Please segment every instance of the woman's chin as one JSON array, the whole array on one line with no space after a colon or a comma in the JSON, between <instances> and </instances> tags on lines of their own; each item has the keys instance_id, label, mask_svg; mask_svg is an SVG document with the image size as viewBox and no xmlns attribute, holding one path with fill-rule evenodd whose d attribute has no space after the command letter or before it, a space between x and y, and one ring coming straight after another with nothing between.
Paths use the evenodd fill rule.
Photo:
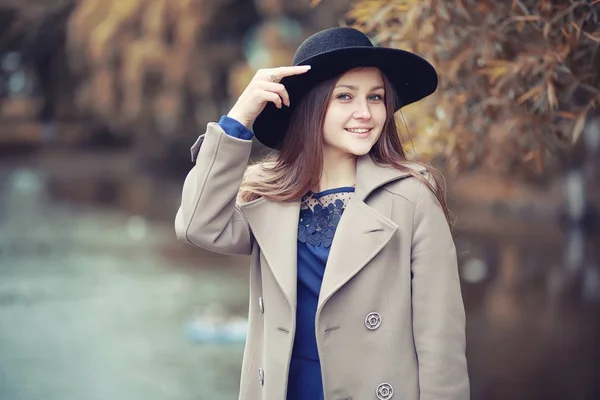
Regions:
<instances>
[{"instance_id":1,"label":"woman's chin","mask_svg":"<svg viewBox=\"0 0 600 400\"><path fill-rule=\"evenodd\" d=\"M341 145L337 146L327 146L331 150L336 153L341 154L345 154L349 156L354 156L359 157L365 155L369 153L373 145L372 143L363 141L351 143L345 143Z\"/></svg>"},{"instance_id":2,"label":"woman's chin","mask_svg":"<svg viewBox=\"0 0 600 400\"><path fill-rule=\"evenodd\" d=\"M372 147L371 145L356 145L358 146L353 146L348 149L348 152L353 155L358 157L361 156L365 155L369 153Z\"/></svg>"}]
</instances>

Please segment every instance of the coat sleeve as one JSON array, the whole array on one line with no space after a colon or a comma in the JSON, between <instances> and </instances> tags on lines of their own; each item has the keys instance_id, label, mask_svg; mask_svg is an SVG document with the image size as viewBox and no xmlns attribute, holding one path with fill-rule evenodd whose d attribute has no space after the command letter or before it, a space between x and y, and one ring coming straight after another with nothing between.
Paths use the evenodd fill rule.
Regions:
<instances>
[{"instance_id":1,"label":"coat sleeve","mask_svg":"<svg viewBox=\"0 0 600 400\"><path fill-rule=\"evenodd\" d=\"M420 400L468 400L470 396L469 380L467 371L465 330L466 320L458 272L456 252L450 230L442 209L433 193L421 182L418 190L413 225L413 233L411 259L412 283L413 331L418 361L419 375Z\"/></svg>"},{"instance_id":2,"label":"coat sleeve","mask_svg":"<svg viewBox=\"0 0 600 400\"><path fill-rule=\"evenodd\" d=\"M205 134L200 137L192 148L192 158L196 163L184 181L181 203L175 218L175 229L177 237L184 242L215 252L226 254L251 254L251 232L247 222L236 204L236 198L250 156L252 141L236 138L226 134L217 123L209 123Z\"/></svg>"}]
</instances>

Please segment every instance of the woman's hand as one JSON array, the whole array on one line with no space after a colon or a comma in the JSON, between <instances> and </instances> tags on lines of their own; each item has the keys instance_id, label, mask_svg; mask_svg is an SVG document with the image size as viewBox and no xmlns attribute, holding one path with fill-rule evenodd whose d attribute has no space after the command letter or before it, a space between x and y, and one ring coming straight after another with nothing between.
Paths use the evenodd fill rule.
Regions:
<instances>
[{"instance_id":1,"label":"woman's hand","mask_svg":"<svg viewBox=\"0 0 600 400\"><path fill-rule=\"evenodd\" d=\"M258 70L253 78L240 96L235 104L228 114L228 117L233 118L245 126L250 129L255 119L265 107L267 102L273 102L279 109L284 105L289 107L290 103L288 94L283 84L277 83L284 77L306 73L310 68L310 66L290 66L288 67L283 67Z\"/></svg>"}]
</instances>

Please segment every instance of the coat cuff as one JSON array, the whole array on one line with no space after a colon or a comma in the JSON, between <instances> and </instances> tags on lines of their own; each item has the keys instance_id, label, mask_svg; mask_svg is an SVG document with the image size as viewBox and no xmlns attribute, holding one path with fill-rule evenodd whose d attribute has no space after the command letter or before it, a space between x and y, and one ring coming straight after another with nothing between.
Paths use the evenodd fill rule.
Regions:
<instances>
[{"instance_id":1,"label":"coat cuff","mask_svg":"<svg viewBox=\"0 0 600 400\"><path fill-rule=\"evenodd\" d=\"M207 126L217 126L228 136L236 140L246 141L251 141L254 134L252 131L234 119L226 116L223 116L217 125L212 121ZM204 133L198 137L190 149L192 160L192 162L196 162L196 160L206 133ZM221 126L221 121L225 121L225 127Z\"/></svg>"},{"instance_id":2,"label":"coat cuff","mask_svg":"<svg viewBox=\"0 0 600 400\"><path fill-rule=\"evenodd\" d=\"M252 131L238 121L225 115L220 118L219 124L226 134L241 139L247 140L251 140L254 135Z\"/></svg>"}]
</instances>

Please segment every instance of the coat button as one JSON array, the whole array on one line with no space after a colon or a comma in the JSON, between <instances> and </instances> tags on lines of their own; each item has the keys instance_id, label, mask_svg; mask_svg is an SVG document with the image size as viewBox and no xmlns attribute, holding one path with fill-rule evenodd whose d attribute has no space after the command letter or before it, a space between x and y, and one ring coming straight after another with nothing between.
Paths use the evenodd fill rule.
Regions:
<instances>
[{"instance_id":1,"label":"coat button","mask_svg":"<svg viewBox=\"0 0 600 400\"><path fill-rule=\"evenodd\" d=\"M259 368L258 371L258 375L259 381L262 386L264 386L264 370L261 368Z\"/></svg>"},{"instance_id":2,"label":"coat button","mask_svg":"<svg viewBox=\"0 0 600 400\"><path fill-rule=\"evenodd\" d=\"M393 396L393 389L391 385L386 383L382 383L377 387L376 394L378 399L381 400L388 400L392 398Z\"/></svg>"},{"instance_id":3,"label":"coat button","mask_svg":"<svg viewBox=\"0 0 600 400\"><path fill-rule=\"evenodd\" d=\"M260 313L263 314L264 312L264 305L263 298L261 297L259 297L258 302Z\"/></svg>"},{"instance_id":4,"label":"coat button","mask_svg":"<svg viewBox=\"0 0 600 400\"><path fill-rule=\"evenodd\" d=\"M376 312L372 312L367 315L365 319L365 323L366 327L370 330L374 330L378 329L381 324L381 316Z\"/></svg>"}]
</instances>

